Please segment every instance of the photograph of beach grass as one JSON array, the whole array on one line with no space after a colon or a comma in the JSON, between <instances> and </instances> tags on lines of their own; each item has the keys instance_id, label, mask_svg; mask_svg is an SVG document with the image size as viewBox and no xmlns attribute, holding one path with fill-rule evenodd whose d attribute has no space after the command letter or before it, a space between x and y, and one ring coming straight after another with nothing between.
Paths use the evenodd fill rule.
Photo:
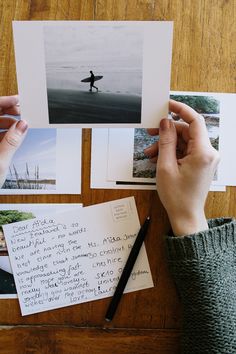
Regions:
<instances>
[{"instance_id":1,"label":"photograph of beach grass","mask_svg":"<svg viewBox=\"0 0 236 354\"><path fill-rule=\"evenodd\" d=\"M88 24L84 23L75 25L61 26L44 26L44 35L45 59L49 120L49 124L132 124L141 123L142 68L143 32L142 26L129 24L123 24L115 23Z\"/></svg>"},{"instance_id":2,"label":"photograph of beach grass","mask_svg":"<svg viewBox=\"0 0 236 354\"><path fill-rule=\"evenodd\" d=\"M33 190L56 190L56 129L29 129L29 130L23 143L14 156L8 171L4 185L1 187L4 189L16 189L20 190L24 189Z\"/></svg>"},{"instance_id":3,"label":"photograph of beach grass","mask_svg":"<svg viewBox=\"0 0 236 354\"><path fill-rule=\"evenodd\" d=\"M217 150L219 150L219 135L220 113L220 101L216 98L212 96L188 95L176 95L172 94L170 98L180 102L182 102L190 106L203 116L205 120L208 133L212 146ZM150 162L148 157L144 154L143 150L154 143L158 139L149 135L145 129L141 129L137 128L139 129L134 129L134 140L133 163L133 177L144 178L154 178L156 171L156 164ZM173 120L180 120L180 117L175 115L176 114L171 115ZM213 179L216 180L217 178L217 171Z\"/></svg>"}]
</instances>

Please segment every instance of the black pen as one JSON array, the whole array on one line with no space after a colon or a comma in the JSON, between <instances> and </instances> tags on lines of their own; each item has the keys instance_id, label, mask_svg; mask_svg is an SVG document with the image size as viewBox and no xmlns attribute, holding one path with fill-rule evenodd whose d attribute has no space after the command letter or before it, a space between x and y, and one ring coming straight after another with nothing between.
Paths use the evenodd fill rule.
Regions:
<instances>
[{"instance_id":1,"label":"black pen","mask_svg":"<svg viewBox=\"0 0 236 354\"><path fill-rule=\"evenodd\" d=\"M140 229L135 241L128 258L122 273L114 294L110 303L108 309L106 313L105 318L108 322L112 320L119 303L124 290L131 273L134 265L137 258L147 232L150 220L150 219L149 215Z\"/></svg>"}]
</instances>

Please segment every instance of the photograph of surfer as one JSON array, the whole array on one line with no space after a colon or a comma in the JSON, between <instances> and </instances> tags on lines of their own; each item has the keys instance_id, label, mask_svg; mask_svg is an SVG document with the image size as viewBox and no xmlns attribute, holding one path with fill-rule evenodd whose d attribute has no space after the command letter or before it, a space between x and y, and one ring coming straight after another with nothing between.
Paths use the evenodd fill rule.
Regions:
<instances>
[{"instance_id":1,"label":"photograph of surfer","mask_svg":"<svg viewBox=\"0 0 236 354\"><path fill-rule=\"evenodd\" d=\"M59 25L51 26L46 24L43 31L44 37L45 59L49 124L118 124L123 123L132 124L141 123L142 82L143 52L143 24L137 24L113 22L97 23L79 23L66 26Z\"/></svg>"},{"instance_id":2,"label":"photograph of surfer","mask_svg":"<svg viewBox=\"0 0 236 354\"><path fill-rule=\"evenodd\" d=\"M98 93L98 87L94 86L95 76L91 70L90 72L91 76L90 77L90 91L92 91L93 86L97 91Z\"/></svg>"},{"instance_id":3,"label":"photograph of surfer","mask_svg":"<svg viewBox=\"0 0 236 354\"><path fill-rule=\"evenodd\" d=\"M94 82L99 80L103 78L104 77L100 75L96 75L96 77L93 72L93 71L90 70L90 77L88 77L84 79L81 80L81 82L86 83L90 83L90 87L89 91L92 92L92 90L93 86L97 91L98 93L98 89L94 84Z\"/></svg>"}]
</instances>

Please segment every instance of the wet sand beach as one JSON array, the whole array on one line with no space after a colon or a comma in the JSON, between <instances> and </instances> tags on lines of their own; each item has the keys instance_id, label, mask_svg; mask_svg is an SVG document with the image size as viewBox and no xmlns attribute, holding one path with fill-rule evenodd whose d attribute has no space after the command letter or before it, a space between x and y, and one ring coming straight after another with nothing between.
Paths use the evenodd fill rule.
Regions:
<instances>
[{"instance_id":1,"label":"wet sand beach","mask_svg":"<svg viewBox=\"0 0 236 354\"><path fill-rule=\"evenodd\" d=\"M67 90L48 89L49 122L52 124L93 124L132 123L141 123L141 96L119 94L98 92Z\"/></svg>"}]
</instances>

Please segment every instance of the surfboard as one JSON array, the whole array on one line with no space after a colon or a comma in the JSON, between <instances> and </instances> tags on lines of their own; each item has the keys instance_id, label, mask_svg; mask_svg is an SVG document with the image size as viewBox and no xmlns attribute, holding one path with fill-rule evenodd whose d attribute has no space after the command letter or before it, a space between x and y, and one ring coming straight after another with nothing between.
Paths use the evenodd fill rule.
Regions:
<instances>
[{"instance_id":1,"label":"surfboard","mask_svg":"<svg viewBox=\"0 0 236 354\"><path fill-rule=\"evenodd\" d=\"M87 83L91 81L91 77L88 77L82 80L80 81L86 83ZM103 76L95 76L94 79L94 81L97 81L103 78Z\"/></svg>"}]
</instances>

